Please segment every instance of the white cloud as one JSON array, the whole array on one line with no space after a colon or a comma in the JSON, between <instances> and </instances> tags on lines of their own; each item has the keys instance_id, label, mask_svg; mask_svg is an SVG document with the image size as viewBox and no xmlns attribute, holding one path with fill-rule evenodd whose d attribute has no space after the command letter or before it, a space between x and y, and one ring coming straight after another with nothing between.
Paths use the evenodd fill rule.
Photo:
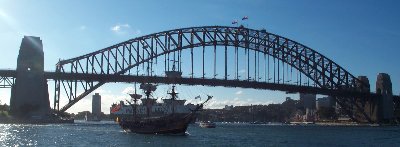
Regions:
<instances>
[{"instance_id":1,"label":"white cloud","mask_svg":"<svg viewBox=\"0 0 400 147\"><path fill-rule=\"evenodd\" d=\"M240 90L235 93L236 95L240 95L244 92Z\"/></svg>"},{"instance_id":2,"label":"white cloud","mask_svg":"<svg viewBox=\"0 0 400 147\"><path fill-rule=\"evenodd\" d=\"M130 99L129 95L125 94L116 94L106 91L108 92L101 93L103 92L100 92L101 98L101 111L106 114L109 114L110 112L110 108L113 103L119 103L119 101L123 101L128 100ZM76 113L84 111L92 111L92 95L95 93L92 93L87 96L71 107L67 112L72 113ZM63 98L63 100L67 100L67 98ZM101 91L103 90L98 90ZM66 103L65 101L65 103L64 106Z\"/></svg>"},{"instance_id":3,"label":"white cloud","mask_svg":"<svg viewBox=\"0 0 400 147\"><path fill-rule=\"evenodd\" d=\"M112 31L116 33L126 33L126 30L127 32L130 28L130 25L128 24L118 24L116 25L112 27L111 26L111 31Z\"/></svg>"},{"instance_id":4,"label":"white cloud","mask_svg":"<svg viewBox=\"0 0 400 147\"><path fill-rule=\"evenodd\" d=\"M113 32L117 34L123 35L122 34L136 35L140 35L142 33L140 29L134 29L128 24L118 24L113 26L109 29Z\"/></svg>"},{"instance_id":5,"label":"white cloud","mask_svg":"<svg viewBox=\"0 0 400 147\"><path fill-rule=\"evenodd\" d=\"M120 26L118 25L115 26L110 29L115 32L121 31L120 30Z\"/></svg>"},{"instance_id":6,"label":"white cloud","mask_svg":"<svg viewBox=\"0 0 400 147\"><path fill-rule=\"evenodd\" d=\"M135 92L135 89L132 87L127 87L120 93L124 94L133 93Z\"/></svg>"},{"instance_id":7,"label":"white cloud","mask_svg":"<svg viewBox=\"0 0 400 147\"><path fill-rule=\"evenodd\" d=\"M257 101L252 99L240 98L236 97L234 98L221 100L217 98L214 98L205 104L205 108L218 109L224 108L226 104L227 105L240 106L259 105L268 105L273 103L273 101L272 100L264 101ZM201 100L201 101L198 99L188 99L186 103L198 104L204 101L204 99Z\"/></svg>"},{"instance_id":8,"label":"white cloud","mask_svg":"<svg viewBox=\"0 0 400 147\"><path fill-rule=\"evenodd\" d=\"M129 95L125 94L119 94L121 95L115 94L104 94L106 95L101 95L101 108L103 113L109 114L110 112L110 108L113 103L119 103L119 101L121 101L130 100L130 99Z\"/></svg>"}]
</instances>

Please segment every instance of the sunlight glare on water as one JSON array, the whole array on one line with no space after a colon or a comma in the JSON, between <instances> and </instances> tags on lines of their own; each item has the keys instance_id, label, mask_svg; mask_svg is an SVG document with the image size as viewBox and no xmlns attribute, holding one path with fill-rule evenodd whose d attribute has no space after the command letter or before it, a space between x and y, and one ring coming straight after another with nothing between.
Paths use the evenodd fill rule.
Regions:
<instances>
[{"instance_id":1,"label":"sunlight glare on water","mask_svg":"<svg viewBox=\"0 0 400 147\"><path fill-rule=\"evenodd\" d=\"M332 126L299 126L277 125L260 125L238 124L227 124L217 123L217 128L211 129L202 128L195 124L190 124L185 136L157 135L147 135L124 132L119 126L112 122L88 123L81 122L73 124L28 125L18 125L0 124L0 146L150 146L233 146L367 146L396 146L400 145L400 127L396 126L388 127Z\"/></svg>"}]
</instances>

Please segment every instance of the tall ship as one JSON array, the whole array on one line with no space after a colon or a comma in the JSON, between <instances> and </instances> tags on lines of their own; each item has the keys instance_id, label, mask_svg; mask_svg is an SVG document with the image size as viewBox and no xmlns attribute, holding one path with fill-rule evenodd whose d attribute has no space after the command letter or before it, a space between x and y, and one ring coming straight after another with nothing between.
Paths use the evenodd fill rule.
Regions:
<instances>
[{"instance_id":1,"label":"tall ship","mask_svg":"<svg viewBox=\"0 0 400 147\"><path fill-rule=\"evenodd\" d=\"M151 97L151 93L156 90L156 86L151 84L141 84L140 87L144 92L145 96L143 99L142 95L135 93L130 95L132 99L131 101L127 101L132 111L129 111L123 104L115 105L111 109L113 115L124 112L132 112L130 117L117 117L119 124L125 131L143 134L173 134L184 135L186 131L189 124L195 120L196 116L196 112L202 109L203 105L212 98L212 96L208 96L207 100L200 104L196 105L183 105L187 100L178 100L178 94L175 90L175 86L172 86L172 90L168 93L171 97L168 99L163 99L163 103L158 103L155 99ZM139 99L143 103L138 104Z\"/></svg>"},{"instance_id":2,"label":"tall ship","mask_svg":"<svg viewBox=\"0 0 400 147\"><path fill-rule=\"evenodd\" d=\"M162 116L170 114L174 111L174 113L181 114L185 114L189 113L196 108L196 105L189 103L185 105L186 100L178 100L178 99L173 102L171 99L162 99L162 102L158 102L157 99L141 99L142 95L136 94L130 94L131 97L138 97L138 99L140 99L141 103L139 105L139 101L137 101L135 115L141 117L147 116L154 117ZM133 116L133 112L134 108L128 103L125 101L121 101L119 102L111 105L110 110L110 115L113 119L114 120L119 120L129 118ZM152 105L149 109L149 113L147 113L147 105ZM172 109L172 106L174 106L174 109Z\"/></svg>"}]
</instances>

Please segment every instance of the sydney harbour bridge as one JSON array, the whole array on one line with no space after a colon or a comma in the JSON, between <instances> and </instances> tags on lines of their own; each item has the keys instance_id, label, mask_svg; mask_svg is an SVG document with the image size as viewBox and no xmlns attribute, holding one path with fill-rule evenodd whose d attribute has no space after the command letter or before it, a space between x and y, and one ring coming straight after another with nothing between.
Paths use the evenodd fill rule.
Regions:
<instances>
[{"instance_id":1,"label":"sydney harbour bridge","mask_svg":"<svg viewBox=\"0 0 400 147\"><path fill-rule=\"evenodd\" d=\"M53 110L57 112L64 112L96 89L107 83L122 82L156 83L234 87L275 90L293 93L306 93L328 95L334 97L336 101L348 114L353 120L361 122L378 122L385 118L382 113L388 109L383 106L387 99L393 108L389 111L399 111L400 106L399 97L392 95L392 90L386 86L377 87L377 93L371 93L368 77L351 75L346 69L315 50L293 40L262 30L256 30L243 27L206 26L175 29L134 38L91 53L66 60L60 60L56 65L54 72L41 71L41 75L46 79L51 79L55 81ZM0 87L5 88L14 88L20 71L17 66L17 70L0 70ZM68 97L68 104L60 106L60 97ZM26 69L31 72L31 67ZM21 89L16 88L17 93Z\"/></svg>"}]
</instances>

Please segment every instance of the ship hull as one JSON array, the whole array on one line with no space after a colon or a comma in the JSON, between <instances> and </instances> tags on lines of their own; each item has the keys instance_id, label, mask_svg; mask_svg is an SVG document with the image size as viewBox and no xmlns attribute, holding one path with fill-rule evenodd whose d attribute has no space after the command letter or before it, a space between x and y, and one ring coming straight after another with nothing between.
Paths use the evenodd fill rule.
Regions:
<instances>
[{"instance_id":1,"label":"ship hull","mask_svg":"<svg viewBox=\"0 0 400 147\"><path fill-rule=\"evenodd\" d=\"M191 114L179 115L175 114L163 117L156 118L129 120L123 120L119 123L122 129L123 129L128 132L130 132L142 134L167 134L180 135L184 135L186 131L189 124L194 116L194 114L190 113Z\"/></svg>"}]
</instances>

